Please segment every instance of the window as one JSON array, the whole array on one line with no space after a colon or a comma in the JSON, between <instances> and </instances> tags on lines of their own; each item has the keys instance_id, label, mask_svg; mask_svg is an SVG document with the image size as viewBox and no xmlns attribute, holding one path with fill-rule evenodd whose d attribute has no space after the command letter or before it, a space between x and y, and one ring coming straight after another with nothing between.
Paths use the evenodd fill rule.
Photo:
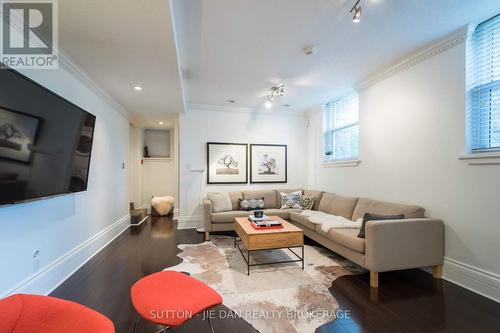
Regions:
<instances>
[{"instance_id":1,"label":"window","mask_svg":"<svg viewBox=\"0 0 500 333\"><path fill-rule=\"evenodd\" d=\"M323 150L323 160L325 163L349 160L357 160L359 153L359 98L357 93L342 97L344 98L328 103L323 106L324 149Z\"/></svg>"},{"instance_id":2,"label":"window","mask_svg":"<svg viewBox=\"0 0 500 333\"><path fill-rule=\"evenodd\" d=\"M500 149L500 15L496 16L478 25L473 32L468 44L467 59L467 147L468 152L477 152Z\"/></svg>"}]
</instances>

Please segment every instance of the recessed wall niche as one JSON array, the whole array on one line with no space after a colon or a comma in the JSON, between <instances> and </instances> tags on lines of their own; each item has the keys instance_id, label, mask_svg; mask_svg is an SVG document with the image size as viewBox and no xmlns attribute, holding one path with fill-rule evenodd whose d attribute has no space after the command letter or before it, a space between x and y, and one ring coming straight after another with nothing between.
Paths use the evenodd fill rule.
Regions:
<instances>
[{"instance_id":1,"label":"recessed wall niche","mask_svg":"<svg viewBox=\"0 0 500 333\"><path fill-rule=\"evenodd\" d=\"M143 157L146 158L171 158L171 130L167 129L145 129L144 134Z\"/></svg>"}]
</instances>

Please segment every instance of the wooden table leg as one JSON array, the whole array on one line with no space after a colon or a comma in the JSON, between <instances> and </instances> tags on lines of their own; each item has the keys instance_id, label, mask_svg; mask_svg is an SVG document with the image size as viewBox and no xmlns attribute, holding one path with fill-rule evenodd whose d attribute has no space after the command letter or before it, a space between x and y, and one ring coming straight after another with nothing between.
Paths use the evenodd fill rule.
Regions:
<instances>
[{"instance_id":1,"label":"wooden table leg","mask_svg":"<svg viewBox=\"0 0 500 333\"><path fill-rule=\"evenodd\" d=\"M378 288L379 284L378 277L378 272L370 272L370 286L374 288Z\"/></svg>"}]
</instances>

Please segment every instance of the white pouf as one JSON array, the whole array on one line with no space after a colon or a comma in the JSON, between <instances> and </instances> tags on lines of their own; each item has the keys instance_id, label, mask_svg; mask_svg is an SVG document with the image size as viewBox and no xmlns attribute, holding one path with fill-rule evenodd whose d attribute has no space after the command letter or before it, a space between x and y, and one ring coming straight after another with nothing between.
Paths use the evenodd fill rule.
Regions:
<instances>
[{"instance_id":1,"label":"white pouf","mask_svg":"<svg viewBox=\"0 0 500 333\"><path fill-rule=\"evenodd\" d=\"M151 205L156 211L159 215L163 216L168 215L171 211L175 203L175 198L171 196L166 196L162 197L153 197L151 201Z\"/></svg>"}]
</instances>

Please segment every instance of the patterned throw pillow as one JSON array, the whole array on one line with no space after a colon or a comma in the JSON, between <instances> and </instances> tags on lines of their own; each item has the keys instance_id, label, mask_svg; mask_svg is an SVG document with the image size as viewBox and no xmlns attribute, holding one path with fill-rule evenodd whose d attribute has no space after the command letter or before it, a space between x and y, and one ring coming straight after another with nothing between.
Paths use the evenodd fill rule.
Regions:
<instances>
[{"instance_id":1,"label":"patterned throw pillow","mask_svg":"<svg viewBox=\"0 0 500 333\"><path fill-rule=\"evenodd\" d=\"M314 199L313 199L309 196L302 196L301 205L302 209L307 210L311 210L314 204Z\"/></svg>"},{"instance_id":2,"label":"patterned throw pillow","mask_svg":"<svg viewBox=\"0 0 500 333\"><path fill-rule=\"evenodd\" d=\"M262 197L263 198L243 199L239 199L240 210L246 211L259 210L264 209L265 205L264 204L264 198Z\"/></svg>"},{"instance_id":3,"label":"patterned throw pillow","mask_svg":"<svg viewBox=\"0 0 500 333\"><path fill-rule=\"evenodd\" d=\"M285 193L280 193L281 195L282 201L282 205L281 209L301 209L301 200L302 196L301 191L295 191L297 192Z\"/></svg>"}]
</instances>

